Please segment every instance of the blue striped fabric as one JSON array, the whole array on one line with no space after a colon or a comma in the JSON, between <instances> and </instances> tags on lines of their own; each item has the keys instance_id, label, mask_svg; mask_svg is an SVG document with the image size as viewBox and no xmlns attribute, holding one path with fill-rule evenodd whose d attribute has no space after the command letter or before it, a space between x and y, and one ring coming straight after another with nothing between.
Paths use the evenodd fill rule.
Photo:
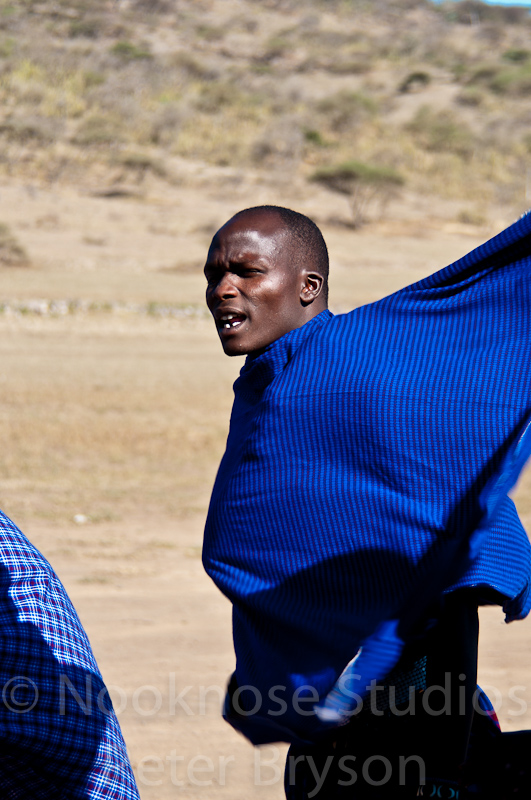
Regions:
<instances>
[{"instance_id":1,"label":"blue striped fabric","mask_svg":"<svg viewBox=\"0 0 531 800\"><path fill-rule=\"evenodd\" d=\"M470 560L469 541L484 520L487 488L495 484L531 413L531 214L449 267L378 302L336 317L327 311L273 343L262 355L248 358L235 387L235 400L227 446L213 491L205 532L204 567L234 605L234 639L237 658L236 681L241 690L240 705L249 712L241 728L253 741L312 740L322 724L308 711L317 695L321 704L362 643L368 642L375 673L391 667L424 607L441 591L471 586L500 593L508 620L524 617L530 609L530 545L511 501L502 493ZM528 437L519 456L518 470L529 453ZM302 714L291 699L304 698Z\"/></svg>"},{"instance_id":2,"label":"blue striped fabric","mask_svg":"<svg viewBox=\"0 0 531 800\"><path fill-rule=\"evenodd\" d=\"M140 800L117 719L85 633L64 588L46 560L7 517L0 511L0 742L0 797L5 800Z\"/></svg>"}]
</instances>

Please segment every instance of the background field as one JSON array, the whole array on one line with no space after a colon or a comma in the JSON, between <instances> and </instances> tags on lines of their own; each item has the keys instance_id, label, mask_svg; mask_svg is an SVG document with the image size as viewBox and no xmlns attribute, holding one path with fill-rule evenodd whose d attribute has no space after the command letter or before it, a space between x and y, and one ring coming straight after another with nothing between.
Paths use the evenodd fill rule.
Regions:
<instances>
[{"instance_id":1,"label":"background field","mask_svg":"<svg viewBox=\"0 0 531 800\"><path fill-rule=\"evenodd\" d=\"M266 202L290 206L312 216L323 228L332 260L331 307L338 312L374 300L447 264L513 221L528 205L530 156L529 113L531 30L526 13L465 3L434 8L424 2L211 1L89 3L0 3L0 261L2 293L0 310L0 505L49 558L65 584L88 631L106 681L111 685L143 800L181 798L281 798L281 748L255 752L219 719L220 696L233 665L229 606L203 574L200 562L201 535L209 494L226 436L232 383L242 362L225 358L203 307L202 265L212 232L239 208ZM531 726L528 656L531 628L527 622L504 627L499 609L482 613L481 683L489 686L506 730ZM315 171L354 159L401 174L398 194L383 182L356 228L350 196L310 180ZM525 523L531 523L529 470L515 497Z\"/></svg>"}]
</instances>

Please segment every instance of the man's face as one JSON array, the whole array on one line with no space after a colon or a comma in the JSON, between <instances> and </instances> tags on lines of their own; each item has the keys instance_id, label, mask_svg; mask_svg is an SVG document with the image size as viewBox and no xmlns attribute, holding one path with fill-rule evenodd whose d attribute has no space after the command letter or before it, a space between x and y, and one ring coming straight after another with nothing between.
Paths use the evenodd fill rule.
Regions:
<instances>
[{"instance_id":1,"label":"man's face","mask_svg":"<svg viewBox=\"0 0 531 800\"><path fill-rule=\"evenodd\" d=\"M256 213L232 219L217 232L210 246L204 271L207 279L206 302L214 318L224 352L231 356L259 352L286 333L302 325L306 320L302 298L305 278L300 269L292 266L287 232L278 217L273 214Z\"/></svg>"}]
</instances>

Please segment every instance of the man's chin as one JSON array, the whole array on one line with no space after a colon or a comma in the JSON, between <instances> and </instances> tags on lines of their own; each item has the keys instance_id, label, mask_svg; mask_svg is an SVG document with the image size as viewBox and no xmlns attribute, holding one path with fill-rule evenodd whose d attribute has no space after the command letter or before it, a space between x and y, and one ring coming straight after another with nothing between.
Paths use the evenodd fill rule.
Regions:
<instances>
[{"instance_id":1,"label":"man's chin","mask_svg":"<svg viewBox=\"0 0 531 800\"><path fill-rule=\"evenodd\" d=\"M239 344L235 341L227 340L225 341L221 340L221 342L225 355L232 357L233 356L237 356L246 355L248 351L242 343Z\"/></svg>"}]
</instances>

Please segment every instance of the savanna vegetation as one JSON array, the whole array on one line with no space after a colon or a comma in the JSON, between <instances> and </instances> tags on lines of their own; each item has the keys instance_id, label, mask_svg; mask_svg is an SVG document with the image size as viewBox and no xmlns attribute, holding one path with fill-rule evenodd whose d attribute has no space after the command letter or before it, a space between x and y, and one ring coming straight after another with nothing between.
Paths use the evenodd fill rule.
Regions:
<instances>
[{"instance_id":1,"label":"savanna vegetation","mask_svg":"<svg viewBox=\"0 0 531 800\"><path fill-rule=\"evenodd\" d=\"M357 184L382 183L376 172L386 169L412 191L462 199L483 207L495 201L521 208L530 197L531 149L529 99L531 92L531 17L525 9L486 6L472 0L435 5L425 0L271 0L235 3L218 0L156 0L60 0L56 3L10 0L0 8L0 168L4 175L37 177L46 183L75 182L99 170L109 184L141 184L148 173L171 183L181 179L176 157L218 165L230 165L310 178L354 160L367 167ZM357 208L352 221L362 221Z\"/></svg>"}]
</instances>

